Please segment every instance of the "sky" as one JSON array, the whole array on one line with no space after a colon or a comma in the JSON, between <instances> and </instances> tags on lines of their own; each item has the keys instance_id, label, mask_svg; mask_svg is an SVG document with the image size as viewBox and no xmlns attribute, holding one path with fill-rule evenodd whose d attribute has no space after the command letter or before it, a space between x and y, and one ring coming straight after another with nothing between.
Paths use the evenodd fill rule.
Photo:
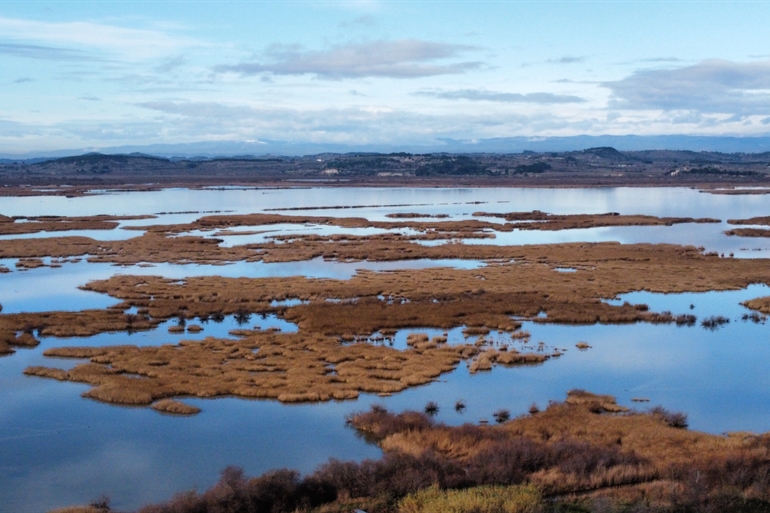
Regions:
<instances>
[{"instance_id":1,"label":"sky","mask_svg":"<svg viewBox=\"0 0 770 513\"><path fill-rule=\"evenodd\" d=\"M613 134L658 135L664 134L754 136L770 133L770 1L546 1L424 1L414 0L242 1L0 0L0 153L10 153L201 141L282 141L324 144L375 145L427 145L448 139L469 141L518 136L533 137Z\"/></svg>"}]
</instances>

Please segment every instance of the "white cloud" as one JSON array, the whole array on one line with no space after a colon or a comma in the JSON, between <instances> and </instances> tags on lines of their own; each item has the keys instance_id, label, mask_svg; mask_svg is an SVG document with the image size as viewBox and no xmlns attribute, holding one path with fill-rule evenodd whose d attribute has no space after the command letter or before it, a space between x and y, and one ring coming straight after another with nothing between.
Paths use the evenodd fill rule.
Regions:
<instances>
[{"instance_id":1,"label":"white cloud","mask_svg":"<svg viewBox=\"0 0 770 513\"><path fill-rule=\"evenodd\" d=\"M719 113L745 116L766 114L770 113L770 60L744 63L724 60L710 59L691 66L669 69L640 70L619 81L605 82L603 86L609 88L613 94L611 106L615 108L648 110L690 110L707 113Z\"/></svg>"},{"instance_id":2,"label":"white cloud","mask_svg":"<svg viewBox=\"0 0 770 513\"><path fill-rule=\"evenodd\" d=\"M442 91L424 91L413 93L417 95L452 100L485 101L490 102L513 103L555 104L574 103L584 103L586 100L580 97L572 95L562 95L544 92L526 93L527 94L491 91L480 89L462 89L464 90Z\"/></svg>"},{"instance_id":3,"label":"white cloud","mask_svg":"<svg viewBox=\"0 0 770 513\"><path fill-rule=\"evenodd\" d=\"M138 104L160 114L157 122L179 140L200 138L206 135L216 139L278 139L290 141L345 142L360 144L372 142L401 144L423 141L433 141L441 137L468 138L470 133L480 138L506 136L512 133L552 131L569 127L569 121L545 112L528 113L508 112L501 116L499 108L473 112L422 113L376 105L341 108L301 109L261 107L213 102L160 100Z\"/></svg>"},{"instance_id":4,"label":"white cloud","mask_svg":"<svg viewBox=\"0 0 770 513\"><path fill-rule=\"evenodd\" d=\"M265 54L267 62L252 61L234 65L224 65L216 67L216 71L223 73L231 72L246 76L267 73L279 75L303 75L308 74L327 79L337 79L371 77L412 78L450 74L457 74L481 67L481 63L477 61L443 62L447 59L453 59L476 48L471 46L441 43L412 39L403 39L391 41L382 40L338 45L324 50L307 50L296 45L272 45Z\"/></svg>"},{"instance_id":5,"label":"white cloud","mask_svg":"<svg viewBox=\"0 0 770 513\"><path fill-rule=\"evenodd\" d=\"M576 56L566 55L559 58L554 59L550 59L546 62L553 64L571 64L584 62L587 58L584 56Z\"/></svg>"},{"instance_id":6,"label":"white cloud","mask_svg":"<svg viewBox=\"0 0 770 513\"><path fill-rule=\"evenodd\" d=\"M85 52L78 50L31 44L9 43L0 43L0 54L34 59L64 61L90 61L95 60L94 57Z\"/></svg>"},{"instance_id":7,"label":"white cloud","mask_svg":"<svg viewBox=\"0 0 770 513\"><path fill-rule=\"evenodd\" d=\"M48 22L0 17L0 38L5 45L28 46L28 56L42 55L43 48L48 51L47 57L55 57L54 53L58 51L64 58L71 57L73 52L78 52L87 49L94 51L111 53L128 60L140 60L161 57L201 43L189 37L174 35L155 30L129 28L113 25L90 22ZM35 50L35 44L40 45L40 50Z\"/></svg>"}]
</instances>

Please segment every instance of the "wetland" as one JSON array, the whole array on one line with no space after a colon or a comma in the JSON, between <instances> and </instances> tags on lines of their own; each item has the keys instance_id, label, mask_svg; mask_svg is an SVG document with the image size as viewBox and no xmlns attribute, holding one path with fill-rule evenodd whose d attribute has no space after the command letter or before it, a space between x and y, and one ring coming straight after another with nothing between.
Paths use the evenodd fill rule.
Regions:
<instances>
[{"instance_id":1,"label":"wetland","mask_svg":"<svg viewBox=\"0 0 770 513\"><path fill-rule=\"evenodd\" d=\"M682 464L692 453L661 454L684 444L700 454L704 474L739 451L747 461L764 461L765 437L724 435L728 431L770 432L767 315L770 311L767 199L765 195L711 194L683 188L521 189L254 188L242 189L172 189L92 192L76 196L7 196L0 203L0 385L5 398L0 407L0 494L10 511L40 511L88 502L104 494L117 510L134 510L186 490L211 488L223 468L235 464L251 475L289 467L314 479L331 468L330 458L383 465L395 456L421 458L429 449L447 465L470 465L512 432L538 445L526 449L547 463L507 479L471 479L461 487L530 485L549 498L632 484L623 501L651 497L664 506L672 504L671 486L690 493ZM595 445L608 454L604 473L570 471L554 442ZM374 511L413 507L398 501L423 489L399 489L387 504L368 501L372 494L337 486L336 497ZM742 499L765 500L763 487L751 480L741 487ZM686 412L689 428L676 424L668 410ZM630 444L606 449L611 432ZM627 413L647 402L666 409ZM583 433L560 427L578 421L588 426ZM402 413L426 408L432 415Z\"/></svg>"}]
</instances>

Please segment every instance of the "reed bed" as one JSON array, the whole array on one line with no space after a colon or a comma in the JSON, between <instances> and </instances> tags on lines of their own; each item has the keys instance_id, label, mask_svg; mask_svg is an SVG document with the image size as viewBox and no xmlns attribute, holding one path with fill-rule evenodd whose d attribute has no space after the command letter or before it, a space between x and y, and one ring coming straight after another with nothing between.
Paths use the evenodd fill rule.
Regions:
<instances>
[{"instance_id":1,"label":"reed bed","mask_svg":"<svg viewBox=\"0 0 770 513\"><path fill-rule=\"evenodd\" d=\"M582 229L598 227L627 226L671 226L675 224L694 223L719 223L720 220L711 218L667 217L660 217L644 215L621 215L617 213L560 215L550 214L536 210L531 212L498 213L478 212L472 214L477 217L489 217L503 219L510 222L505 226L520 230L534 230L555 231L567 229Z\"/></svg>"},{"instance_id":2,"label":"reed bed","mask_svg":"<svg viewBox=\"0 0 770 513\"><path fill-rule=\"evenodd\" d=\"M216 263L239 261L298 261L322 256L329 259L362 260L393 260L420 258L448 258L509 259L518 257L511 248L477 246L469 247L458 244L447 244L428 247L415 243L422 240L451 240L494 237L494 231L512 231L515 225L485 222L480 220L375 222L360 218L344 218L301 216L286 216L271 214L209 216L184 225L161 225L127 228L147 231L140 236L127 241L98 241L84 237L62 237L46 239L7 240L0 249L0 258L39 258L45 256L64 257L88 254L90 261L130 265L143 262ZM238 226L268 226L276 223L329 225L346 227L390 229L390 233L360 237L341 235L328 236L308 235L279 236L268 242L227 248L219 245L220 239L192 236L179 236L179 234L195 230L209 231L226 229ZM515 229L564 229L570 227L579 227L627 224L667 225L677 222L714 222L710 219L668 218L656 218L645 216L579 215L549 217L553 222L521 223L527 225ZM394 233L405 228L413 229L416 233L409 235Z\"/></svg>"},{"instance_id":3,"label":"reed bed","mask_svg":"<svg viewBox=\"0 0 770 513\"><path fill-rule=\"evenodd\" d=\"M750 300L741 304L746 307L757 311L763 314L770 314L770 296L766 296Z\"/></svg>"},{"instance_id":4,"label":"reed bed","mask_svg":"<svg viewBox=\"0 0 770 513\"><path fill-rule=\"evenodd\" d=\"M151 407L159 412L181 415L191 415L199 413L201 410L198 408L178 401L167 399L163 399L156 402Z\"/></svg>"},{"instance_id":5,"label":"reed bed","mask_svg":"<svg viewBox=\"0 0 770 513\"><path fill-rule=\"evenodd\" d=\"M120 221L131 220L153 219L157 217L151 215L129 216L114 216L106 215L71 217L61 216L8 217L0 215L0 235L10 235L29 234L43 232L53 232L75 230L111 230L116 228Z\"/></svg>"},{"instance_id":6,"label":"reed bed","mask_svg":"<svg viewBox=\"0 0 770 513\"><path fill-rule=\"evenodd\" d=\"M182 396L213 397L226 395L273 398L286 402L352 399L362 392L387 395L431 381L466 360L472 373L490 370L495 365L539 364L562 353L555 351L521 353L507 346L493 347L486 338L451 347L444 337L411 336L406 352L360 341L379 334L391 336L404 328L464 328L465 336L487 336L492 330L509 334L512 341L528 337L520 328L522 319L575 324L647 322L693 324L694 316L652 312L644 305L611 305L603 300L633 291L674 292L741 289L751 283L768 282L766 261L718 258L692 247L658 244L581 243L522 246L444 244L424 247L408 236L388 234L363 237L341 236L293 236L280 242L222 248L216 239L176 235L191 230L226 230L237 226L314 223L346 227L411 228L424 231L416 237L470 236L490 229L482 220L371 222L365 219L256 214L243 216L208 216L186 225L155 226L130 241L96 241L80 236L3 242L0 255L33 258L90 254L89 261L129 264L138 262L219 263L234 261L297 261L320 256L337 260L400 260L422 258L455 258L485 260L488 266L472 270L437 268L382 273L361 271L348 281L298 277L253 279L210 276L182 280L120 275L87 284L83 289L111 295L123 303L105 310L0 315L0 354L9 354L15 347L36 344L39 337L88 336L106 332L152 329L168 318L180 320L170 331L196 332L194 320L222 319L229 314L243 320L244 328L232 334L238 339L208 339L158 347L56 348L45 354L91 359L69 371L38 367L28 369L27 374L92 384L88 397L113 403L150 405L159 400ZM275 314L299 326L298 334L285 334L247 329L251 314ZM548 218L555 223L612 222L666 224L674 220L607 216ZM294 306L271 306L289 298L305 302ZM578 270L567 274L556 271L564 266ZM128 315L123 312L133 306L139 313ZM768 308L760 298L757 308ZM547 214L529 213L537 218Z\"/></svg>"},{"instance_id":7,"label":"reed bed","mask_svg":"<svg viewBox=\"0 0 770 513\"><path fill-rule=\"evenodd\" d=\"M209 397L228 395L273 398L286 402L350 399L363 392L387 395L431 381L466 360L471 372L488 371L495 365L537 364L561 355L560 351L521 353L507 346L493 347L485 337L474 344L446 345L446 337L411 336L407 352L360 341L380 333L389 335L406 328L464 328L466 336L497 331L510 334L512 341L524 337L520 319L567 323L679 323L680 315L651 312L646 305L612 305L602 300L635 290L665 292L739 288L767 278L765 262L706 256L694 248L665 245L623 245L610 243L491 248L517 257L513 263L493 263L481 269L436 268L383 273L362 271L349 280L314 279L301 277L248 279L211 276L181 280L121 275L87 284L84 289L111 295L123 302L107 310L0 315L0 330L5 352L43 336L87 336L104 332L150 329L167 319L179 319L173 330L183 333L188 320L220 319L235 314L247 324L252 313L273 313L298 326L298 334L279 334L243 328L232 335L239 339L212 339L151 348L126 347L90 349L51 349L47 355L91 358L91 362L65 373L37 368L28 370L30 374L93 384L89 398L123 404L150 404L160 399L186 395ZM457 252L488 252L487 246L454 245ZM305 303L293 306L272 306L274 301L296 298ZM565 265L581 269L574 273L559 273L553 268ZM123 310L134 306L139 313L127 316Z\"/></svg>"},{"instance_id":8,"label":"reed bed","mask_svg":"<svg viewBox=\"0 0 770 513\"><path fill-rule=\"evenodd\" d=\"M744 219L728 219L726 223L733 225L770 225L770 216L760 216Z\"/></svg>"},{"instance_id":9,"label":"reed bed","mask_svg":"<svg viewBox=\"0 0 770 513\"><path fill-rule=\"evenodd\" d=\"M535 486L482 486L459 490L442 490L437 486L433 486L427 489L409 495L401 500L397 505L398 513L538 513L543 511L542 495Z\"/></svg>"},{"instance_id":10,"label":"reed bed","mask_svg":"<svg viewBox=\"0 0 770 513\"><path fill-rule=\"evenodd\" d=\"M254 330L242 333L238 340L209 337L199 342L183 341L179 344L154 347L121 346L98 348L53 348L43 353L48 356L91 359L69 371L46 367L30 367L24 372L29 375L85 383L94 386L83 396L115 404L149 405L162 399L183 396L206 397L231 396L272 398L286 403L354 399L362 392L388 394L398 392L408 387L427 383L455 368L462 358L464 346L434 346L402 351L364 343L342 346L336 338Z\"/></svg>"},{"instance_id":11,"label":"reed bed","mask_svg":"<svg viewBox=\"0 0 770 513\"><path fill-rule=\"evenodd\" d=\"M7 314L0 315L0 339L11 345L22 346L36 346L39 342L37 337L85 337L107 332L125 331L129 332L147 330L155 328L163 320L152 318L146 315L140 315L124 314L120 306L103 310L85 310L78 312L68 312L60 311L50 312Z\"/></svg>"},{"instance_id":12,"label":"reed bed","mask_svg":"<svg viewBox=\"0 0 770 513\"><path fill-rule=\"evenodd\" d=\"M770 237L770 229L760 228L738 228L725 231L724 234L730 236L748 237L759 238L765 238Z\"/></svg>"}]
</instances>

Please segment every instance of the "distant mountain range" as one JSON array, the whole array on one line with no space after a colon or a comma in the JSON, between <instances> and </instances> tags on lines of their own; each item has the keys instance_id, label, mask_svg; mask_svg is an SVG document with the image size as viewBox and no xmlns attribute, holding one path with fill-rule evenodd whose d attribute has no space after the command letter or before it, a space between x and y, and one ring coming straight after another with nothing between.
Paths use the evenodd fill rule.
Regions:
<instances>
[{"instance_id":1,"label":"distant mountain range","mask_svg":"<svg viewBox=\"0 0 770 513\"><path fill-rule=\"evenodd\" d=\"M291 156L330 153L366 152L455 153L504 153L574 151L597 147L612 147L622 151L658 150L662 149L673 150L707 151L730 153L760 153L770 151L770 136L754 137L689 136L673 135L645 136L630 135L622 136L608 135L594 136L583 135L567 137L517 137L475 140L439 139L434 144L422 145L400 145L382 144L360 145L329 144L276 141L203 141L194 143L123 146L96 148L85 148L17 154L0 154L0 163L22 160L28 161L78 155L96 151L108 154L126 154L137 153L165 157L217 157L280 155Z\"/></svg>"}]
</instances>

